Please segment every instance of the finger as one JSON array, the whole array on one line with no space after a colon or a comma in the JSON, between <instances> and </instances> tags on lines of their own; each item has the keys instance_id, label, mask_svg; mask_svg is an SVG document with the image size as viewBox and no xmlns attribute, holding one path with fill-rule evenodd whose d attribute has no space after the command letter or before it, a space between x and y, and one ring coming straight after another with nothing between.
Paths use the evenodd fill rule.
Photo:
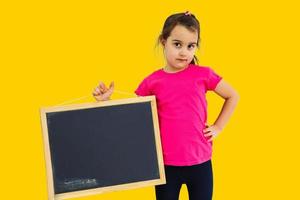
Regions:
<instances>
[{"instance_id":1,"label":"finger","mask_svg":"<svg viewBox=\"0 0 300 200\"><path fill-rule=\"evenodd\" d=\"M98 92L102 94L106 92L105 88L101 88L103 87L99 88L99 91Z\"/></svg>"},{"instance_id":2,"label":"finger","mask_svg":"<svg viewBox=\"0 0 300 200\"><path fill-rule=\"evenodd\" d=\"M92 94L93 96L97 96L99 94L97 92L93 91Z\"/></svg>"},{"instance_id":3,"label":"finger","mask_svg":"<svg viewBox=\"0 0 300 200\"><path fill-rule=\"evenodd\" d=\"M106 91L105 95L106 93L108 97L109 96L113 93L114 87L114 82L112 82L109 87L110 88Z\"/></svg>"},{"instance_id":4,"label":"finger","mask_svg":"<svg viewBox=\"0 0 300 200\"><path fill-rule=\"evenodd\" d=\"M95 92L92 93L93 96L97 96L98 94Z\"/></svg>"},{"instance_id":5,"label":"finger","mask_svg":"<svg viewBox=\"0 0 300 200\"><path fill-rule=\"evenodd\" d=\"M103 93L105 93L110 89L105 86L103 89Z\"/></svg>"},{"instance_id":6,"label":"finger","mask_svg":"<svg viewBox=\"0 0 300 200\"><path fill-rule=\"evenodd\" d=\"M104 85L104 84L101 80L98 85L99 87L103 87Z\"/></svg>"},{"instance_id":7,"label":"finger","mask_svg":"<svg viewBox=\"0 0 300 200\"><path fill-rule=\"evenodd\" d=\"M99 85L99 88L101 92L101 94L105 93L109 90L108 89L104 84L102 86L101 84L101 88Z\"/></svg>"},{"instance_id":8,"label":"finger","mask_svg":"<svg viewBox=\"0 0 300 200\"><path fill-rule=\"evenodd\" d=\"M103 81L99 82L99 88L103 90L104 92L106 88L106 87L104 83L102 82Z\"/></svg>"},{"instance_id":9,"label":"finger","mask_svg":"<svg viewBox=\"0 0 300 200\"><path fill-rule=\"evenodd\" d=\"M213 133L211 132L204 134L205 137L209 137L213 136Z\"/></svg>"},{"instance_id":10,"label":"finger","mask_svg":"<svg viewBox=\"0 0 300 200\"><path fill-rule=\"evenodd\" d=\"M100 89L95 89L92 94L95 96L98 96L102 94L99 90Z\"/></svg>"},{"instance_id":11,"label":"finger","mask_svg":"<svg viewBox=\"0 0 300 200\"><path fill-rule=\"evenodd\" d=\"M212 134L212 136L215 132L212 130L209 131L205 134Z\"/></svg>"},{"instance_id":12,"label":"finger","mask_svg":"<svg viewBox=\"0 0 300 200\"><path fill-rule=\"evenodd\" d=\"M97 88L95 88L94 92L98 95L104 94L103 93L102 88L101 90L98 86Z\"/></svg>"},{"instance_id":13,"label":"finger","mask_svg":"<svg viewBox=\"0 0 300 200\"><path fill-rule=\"evenodd\" d=\"M205 133L212 131L211 130L211 128L209 127L205 129L203 129L204 134Z\"/></svg>"},{"instance_id":14,"label":"finger","mask_svg":"<svg viewBox=\"0 0 300 200\"><path fill-rule=\"evenodd\" d=\"M112 81L109 87L110 90L112 88L113 90L114 86L114 81Z\"/></svg>"},{"instance_id":15,"label":"finger","mask_svg":"<svg viewBox=\"0 0 300 200\"><path fill-rule=\"evenodd\" d=\"M96 93L100 93L102 89L98 87L96 87L95 90Z\"/></svg>"}]
</instances>

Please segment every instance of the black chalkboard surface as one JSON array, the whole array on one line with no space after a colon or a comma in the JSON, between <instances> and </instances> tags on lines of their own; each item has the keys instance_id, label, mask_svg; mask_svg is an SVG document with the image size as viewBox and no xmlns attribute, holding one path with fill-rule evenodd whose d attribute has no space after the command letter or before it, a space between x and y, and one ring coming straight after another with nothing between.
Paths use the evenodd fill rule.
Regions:
<instances>
[{"instance_id":1,"label":"black chalkboard surface","mask_svg":"<svg viewBox=\"0 0 300 200\"><path fill-rule=\"evenodd\" d=\"M155 96L147 96L118 100L114 100L84 104L70 105L66 106L41 108L41 118L44 140L45 154L47 170L48 188L49 199L64 199L112 191L134 188L156 185L165 183L165 178L159 132Z\"/></svg>"}]
</instances>

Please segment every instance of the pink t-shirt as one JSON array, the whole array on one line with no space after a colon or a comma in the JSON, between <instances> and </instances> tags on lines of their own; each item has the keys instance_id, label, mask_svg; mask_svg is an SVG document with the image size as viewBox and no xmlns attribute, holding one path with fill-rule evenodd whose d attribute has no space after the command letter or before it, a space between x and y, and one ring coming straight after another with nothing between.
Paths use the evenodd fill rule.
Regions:
<instances>
[{"instance_id":1,"label":"pink t-shirt","mask_svg":"<svg viewBox=\"0 0 300 200\"><path fill-rule=\"evenodd\" d=\"M175 73L169 73L161 69L155 71L144 79L135 91L137 95L142 96L155 95L156 97L159 122L162 146L164 162L165 165L182 166L188 166L202 163L210 159L212 154L212 143L207 141L203 133L207 119L207 103L205 94L209 90L214 90L217 85L222 78L208 67L191 64L187 68Z\"/></svg>"}]
</instances>

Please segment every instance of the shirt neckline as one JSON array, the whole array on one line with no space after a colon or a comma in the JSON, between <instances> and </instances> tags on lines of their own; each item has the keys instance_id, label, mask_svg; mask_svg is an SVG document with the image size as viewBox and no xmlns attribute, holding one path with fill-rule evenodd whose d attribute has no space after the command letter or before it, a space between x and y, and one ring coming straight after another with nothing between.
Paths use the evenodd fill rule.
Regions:
<instances>
[{"instance_id":1,"label":"shirt neckline","mask_svg":"<svg viewBox=\"0 0 300 200\"><path fill-rule=\"evenodd\" d=\"M191 64L187 64L189 65L184 69L180 71L176 72L166 72L163 68L159 69L163 72L162 73L169 75L173 75L180 74L188 70L191 66Z\"/></svg>"}]
</instances>

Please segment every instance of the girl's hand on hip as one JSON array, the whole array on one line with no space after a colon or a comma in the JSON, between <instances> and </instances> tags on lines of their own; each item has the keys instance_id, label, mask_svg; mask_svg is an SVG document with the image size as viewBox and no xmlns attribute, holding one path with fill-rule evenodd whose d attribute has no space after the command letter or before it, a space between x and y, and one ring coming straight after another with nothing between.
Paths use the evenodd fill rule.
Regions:
<instances>
[{"instance_id":1,"label":"girl's hand on hip","mask_svg":"<svg viewBox=\"0 0 300 200\"><path fill-rule=\"evenodd\" d=\"M214 138L218 137L217 136L221 131L221 130L218 126L214 125L209 126L209 125L206 124L206 128L204 129L203 130L204 135L208 140L208 142L211 142Z\"/></svg>"}]
</instances>

